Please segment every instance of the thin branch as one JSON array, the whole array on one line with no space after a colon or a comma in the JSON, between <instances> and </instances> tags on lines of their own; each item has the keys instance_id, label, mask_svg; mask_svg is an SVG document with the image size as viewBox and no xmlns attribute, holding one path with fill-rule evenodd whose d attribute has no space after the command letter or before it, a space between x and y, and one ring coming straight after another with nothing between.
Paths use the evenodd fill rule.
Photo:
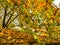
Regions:
<instances>
[{"instance_id":1,"label":"thin branch","mask_svg":"<svg viewBox=\"0 0 60 45\"><path fill-rule=\"evenodd\" d=\"M5 27L9 22L13 15L13 13L12 13L9 18L6 24L5 23Z\"/></svg>"},{"instance_id":2,"label":"thin branch","mask_svg":"<svg viewBox=\"0 0 60 45\"><path fill-rule=\"evenodd\" d=\"M6 28L8 28L9 24L15 20L18 16L18 15L6 25Z\"/></svg>"},{"instance_id":3,"label":"thin branch","mask_svg":"<svg viewBox=\"0 0 60 45\"><path fill-rule=\"evenodd\" d=\"M10 11L6 14L9 15L11 11Z\"/></svg>"},{"instance_id":4,"label":"thin branch","mask_svg":"<svg viewBox=\"0 0 60 45\"><path fill-rule=\"evenodd\" d=\"M4 12L5 10L4 15L3 21L2 28L5 28L5 22L6 18L7 8L9 6L6 5Z\"/></svg>"},{"instance_id":5,"label":"thin branch","mask_svg":"<svg viewBox=\"0 0 60 45\"><path fill-rule=\"evenodd\" d=\"M14 12L15 11L11 10L13 11L10 16L5 25L6 27L12 17ZM11 11L6 14L8 15Z\"/></svg>"}]
</instances>

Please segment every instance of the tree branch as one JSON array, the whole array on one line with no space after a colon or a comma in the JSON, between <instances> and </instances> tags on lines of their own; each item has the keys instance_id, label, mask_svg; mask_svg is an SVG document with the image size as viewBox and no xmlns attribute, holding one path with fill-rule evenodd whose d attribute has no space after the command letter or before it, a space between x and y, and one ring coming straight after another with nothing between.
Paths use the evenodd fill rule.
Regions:
<instances>
[{"instance_id":1,"label":"tree branch","mask_svg":"<svg viewBox=\"0 0 60 45\"><path fill-rule=\"evenodd\" d=\"M5 25L6 27L12 17L13 15L13 13L12 13L9 18L6 24Z\"/></svg>"},{"instance_id":2,"label":"tree branch","mask_svg":"<svg viewBox=\"0 0 60 45\"><path fill-rule=\"evenodd\" d=\"M8 28L9 24L15 20L18 16L17 14L16 17L12 20L6 25L6 28Z\"/></svg>"},{"instance_id":3,"label":"tree branch","mask_svg":"<svg viewBox=\"0 0 60 45\"><path fill-rule=\"evenodd\" d=\"M6 18L7 8L9 6L6 5L5 9L4 12L5 10L3 20L2 28L5 28L5 22Z\"/></svg>"}]
</instances>

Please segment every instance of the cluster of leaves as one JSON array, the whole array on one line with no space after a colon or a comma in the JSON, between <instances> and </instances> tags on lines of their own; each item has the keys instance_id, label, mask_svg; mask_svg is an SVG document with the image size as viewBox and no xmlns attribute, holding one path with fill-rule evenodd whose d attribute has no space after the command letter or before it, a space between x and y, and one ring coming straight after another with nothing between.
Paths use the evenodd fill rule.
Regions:
<instances>
[{"instance_id":1,"label":"cluster of leaves","mask_svg":"<svg viewBox=\"0 0 60 45\"><path fill-rule=\"evenodd\" d=\"M15 7L13 8L14 10L13 12L17 12L16 9L18 10L19 15L17 19L19 21L19 25L16 25L19 26L19 30L25 31L31 33L32 31L33 34L35 39L37 39L39 43L41 40L43 40L43 37L45 38L45 37L48 37L47 39L45 39L46 41L51 41L51 38L52 40L54 39L55 40L57 39L57 40L60 40L60 39L59 39L60 37L59 37L59 34L60 34L59 30L60 31L60 28L59 28L60 27L60 13L59 12L60 12L60 9L55 6L52 4L53 0L18 0L16 1L16 0L6 0L8 5L9 4L10 5L9 8L12 8L10 6ZM15 27L16 28L14 25L12 25L12 23L10 24L10 27ZM42 38L41 38L42 35ZM11 5L10 5L11 4ZM17 7L16 6L17 6ZM12 11L12 10L11 10ZM10 12L9 12L10 13ZM9 15L10 15L10 14Z\"/></svg>"},{"instance_id":2,"label":"cluster of leaves","mask_svg":"<svg viewBox=\"0 0 60 45\"><path fill-rule=\"evenodd\" d=\"M30 34L23 32L16 31L7 29L0 29L0 43L20 43L18 44L23 43L23 44L26 43L34 42L34 38L32 34ZM17 34L18 34L18 35L17 36ZM31 41L30 42L30 40L31 40Z\"/></svg>"},{"instance_id":3,"label":"cluster of leaves","mask_svg":"<svg viewBox=\"0 0 60 45\"><path fill-rule=\"evenodd\" d=\"M23 3L23 5L21 6L21 8L20 8L20 13L21 14L19 18L21 24L21 28L23 28L26 31L26 30L29 30L29 29L32 30L34 34L33 35L34 35L35 39L37 38L39 42L41 40L43 39L40 37L39 39L38 39L39 36L43 36L45 38L46 35L48 38L44 40L51 41L51 38L53 40L53 39L56 39L59 38L59 35L60 33L58 33L59 32L58 30L60 30L59 26L60 27L60 16L59 16L59 11L60 9L55 6L53 6L52 2L53 0L27 0L27 1L25 1L25 3ZM54 38L55 36L56 38ZM21 12L22 11L22 12ZM55 27L55 28L54 28ZM57 35L58 35L58 36ZM56 37L57 36L57 37ZM40 38L41 38L41 39ZM40 39L40 40L39 39ZM60 39L59 39L60 40Z\"/></svg>"}]
</instances>

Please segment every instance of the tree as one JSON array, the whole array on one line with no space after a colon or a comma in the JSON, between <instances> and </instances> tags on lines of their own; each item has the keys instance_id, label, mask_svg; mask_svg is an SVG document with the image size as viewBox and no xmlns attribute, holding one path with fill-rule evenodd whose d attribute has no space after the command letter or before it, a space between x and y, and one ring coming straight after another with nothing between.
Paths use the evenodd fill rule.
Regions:
<instances>
[{"instance_id":1,"label":"tree","mask_svg":"<svg viewBox=\"0 0 60 45\"><path fill-rule=\"evenodd\" d=\"M17 1L16 0L13 1L13 0L4 0L4 1L0 0L1 1L1 4L0 4L2 8L4 9L4 12L3 13L4 13L4 17L3 18L2 28L8 28L9 24L12 22L18 17L18 9L17 9L17 6L20 4L20 0ZM14 17L14 13L16 13L17 15L15 15L15 17ZM12 20L11 18L13 18ZM9 4L9 3L11 3ZM15 5L16 5L16 6ZM14 6L15 6L15 7ZM10 10L9 9L10 9ZM6 19L7 18L7 19Z\"/></svg>"},{"instance_id":2,"label":"tree","mask_svg":"<svg viewBox=\"0 0 60 45\"><path fill-rule=\"evenodd\" d=\"M34 34L35 38L41 36L46 37L44 36L52 38L55 37L56 34L57 36L56 32L58 33L59 32L54 30L60 30L59 26L60 28L60 12L59 14L60 10L57 6L53 4L53 0L3 0L5 1L1 0L0 1L0 7L2 7L4 11L3 13L4 13L3 21L2 28L11 28L17 26L18 26L23 29L19 29L22 30L29 32L30 30L30 33L33 32L33 36ZM19 23L19 25L12 25L11 26L12 22L16 19L18 19ZM5 18L8 17L7 19ZM58 37L55 38L57 39ZM38 40L39 42L39 37ZM3 2L3 3L2 4L2 2ZM16 16L16 14L17 14L17 15ZM17 18L17 17L18 17L19 18ZM37 35L37 36L36 37L36 35ZM54 35L54 36L53 37L53 35ZM42 38L42 40L43 40L43 39ZM49 39L48 38L48 40L49 40Z\"/></svg>"}]
</instances>

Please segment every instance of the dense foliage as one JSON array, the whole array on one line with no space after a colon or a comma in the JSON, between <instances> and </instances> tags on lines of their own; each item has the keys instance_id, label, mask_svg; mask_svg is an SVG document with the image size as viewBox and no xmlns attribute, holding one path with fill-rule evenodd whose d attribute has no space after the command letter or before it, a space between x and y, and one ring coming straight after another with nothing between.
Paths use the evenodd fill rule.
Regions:
<instances>
[{"instance_id":1,"label":"dense foliage","mask_svg":"<svg viewBox=\"0 0 60 45\"><path fill-rule=\"evenodd\" d=\"M0 14L2 17L1 16L0 21L1 19L4 21L1 21L0 27L3 28L7 28L16 30L15 29L17 30L24 31L28 33L32 33L34 37L34 39L37 39L37 42L44 41L42 42L46 41L44 42L49 42L53 40L60 40L60 34L59 36L60 32L59 33L60 29L60 12L59 14L60 10L60 9L52 3L54 1L52 0L0 0ZM1 23L3 22L3 24Z\"/></svg>"}]
</instances>

